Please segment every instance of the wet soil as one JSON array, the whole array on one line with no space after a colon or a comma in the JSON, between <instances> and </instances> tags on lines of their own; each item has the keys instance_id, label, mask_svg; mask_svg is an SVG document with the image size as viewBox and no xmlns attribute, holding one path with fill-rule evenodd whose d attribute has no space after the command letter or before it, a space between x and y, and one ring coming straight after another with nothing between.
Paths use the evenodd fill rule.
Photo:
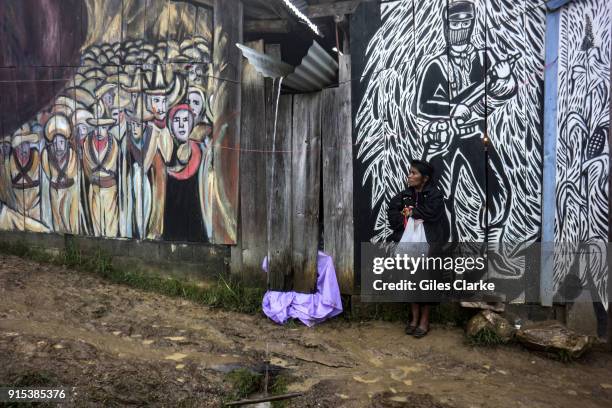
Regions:
<instances>
[{"instance_id":1,"label":"wet soil","mask_svg":"<svg viewBox=\"0 0 612 408\"><path fill-rule=\"evenodd\" d=\"M0 255L0 384L34 384L73 387L76 394L65 406L100 406L219 407L232 396L231 386L224 379L225 373L238 366L261 371L267 356L276 371L281 370L290 380L287 392L304 392L303 396L285 403L292 407L403 407L428 408L519 407L612 407L612 353L593 351L579 361L567 364L537 355L516 346L482 348L466 345L462 329L437 326L423 340L406 336L400 323L372 322L348 322L341 318L310 328L298 325L278 326L265 318L210 309L193 303L107 283L89 274Z\"/></svg>"}]
</instances>

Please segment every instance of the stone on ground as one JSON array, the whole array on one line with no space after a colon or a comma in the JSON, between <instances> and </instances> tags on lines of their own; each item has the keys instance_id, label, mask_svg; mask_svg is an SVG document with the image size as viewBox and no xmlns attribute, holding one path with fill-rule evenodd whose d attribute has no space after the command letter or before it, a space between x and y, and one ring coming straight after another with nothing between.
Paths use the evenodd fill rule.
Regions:
<instances>
[{"instance_id":1,"label":"stone on ground","mask_svg":"<svg viewBox=\"0 0 612 408\"><path fill-rule=\"evenodd\" d=\"M547 321L534 324L517 331L516 335L517 339L528 348L536 350L557 353L564 353L571 358L575 358L579 357L587 351L592 345L592 339L588 336L579 334L569 329L558 322L554 321Z\"/></svg>"}]
</instances>

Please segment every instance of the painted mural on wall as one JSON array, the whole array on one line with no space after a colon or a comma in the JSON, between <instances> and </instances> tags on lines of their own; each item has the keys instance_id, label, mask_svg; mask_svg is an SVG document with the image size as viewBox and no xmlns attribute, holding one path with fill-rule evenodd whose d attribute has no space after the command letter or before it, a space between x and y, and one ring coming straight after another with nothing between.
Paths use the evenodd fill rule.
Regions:
<instances>
[{"instance_id":1,"label":"painted mural on wall","mask_svg":"<svg viewBox=\"0 0 612 408\"><path fill-rule=\"evenodd\" d=\"M565 243L565 251L591 253L580 257L555 251L554 286L555 290L562 288L567 279L573 276L579 278L580 286L589 290L594 301L602 301L607 307L607 277L608 267L605 256L608 239L608 200L610 108L610 84L612 4L604 0L587 0L570 4L562 9L559 31L557 140L555 241Z\"/></svg>"},{"instance_id":2,"label":"painted mural on wall","mask_svg":"<svg viewBox=\"0 0 612 408\"><path fill-rule=\"evenodd\" d=\"M386 202L403 188L411 159L430 160L438 172L439 184L445 194L453 241L521 243L535 241L539 232L542 159L541 150L544 33L545 11L542 4L529 7L528 3L509 0L477 1L404 0L380 5L382 24L367 46L363 83L364 91L356 117L358 151L357 158L362 170L363 195L371 197L369 217L374 218L369 238L374 241L383 241L389 234L386 217ZM518 279L523 257L511 255L496 264L496 274Z\"/></svg>"},{"instance_id":3,"label":"painted mural on wall","mask_svg":"<svg viewBox=\"0 0 612 408\"><path fill-rule=\"evenodd\" d=\"M84 2L89 21L79 66L74 68L64 87L54 99L12 134L4 134L2 140L0 178L0 226L5 229L92 235L96 236L177 241L210 241L212 236L213 206L224 208L219 198L212 160L213 116L211 109L215 95L212 83L212 11L187 4L162 1L107 1L89 0Z\"/></svg>"}]
</instances>

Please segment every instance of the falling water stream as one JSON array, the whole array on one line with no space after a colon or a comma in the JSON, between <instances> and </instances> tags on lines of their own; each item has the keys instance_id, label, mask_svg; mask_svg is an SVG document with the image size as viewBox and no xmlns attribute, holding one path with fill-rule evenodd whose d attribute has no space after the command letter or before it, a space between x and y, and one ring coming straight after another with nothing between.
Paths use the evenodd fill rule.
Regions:
<instances>
[{"instance_id":1,"label":"falling water stream","mask_svg":"<svg viewBox=\"0 0 612 408\"><path fill-rule=\"evenodd\" d=\"M278 89L275 96L275 110L272 143L271 154L272 158L271 173L269 182L270 186L269 195L267 217L267 261L268 265L267 282L268 288L270 284L270 274L271 254L270 250L271 238L271 224L272 208L274 189L274 183L276 156L275 147L276 149L276 142L277 124L279 103L282 83L284 77L273 78L273 90L278 78Z\"/></svg>"}]
</instances>

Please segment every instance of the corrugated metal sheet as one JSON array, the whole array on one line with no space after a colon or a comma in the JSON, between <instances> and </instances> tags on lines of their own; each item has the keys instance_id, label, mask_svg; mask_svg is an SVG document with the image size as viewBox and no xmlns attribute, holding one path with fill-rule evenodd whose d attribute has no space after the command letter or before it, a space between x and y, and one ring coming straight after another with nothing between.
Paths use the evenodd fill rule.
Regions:
<instances>
[{"instance_id":1,"label":"corrugated metal sheet","mask_svg":"<svg viewBox=\"0 0 612 408\"><path fill-rule=\"evenodd\" d=\"M297 8L299 10L304 14L308 6L307 2L303 0L292 0L292 2Z\"/></svg>"},{"instance_id":2,"label":"corrugated metal sheet","mask_svg":"<svg viewBox=\"0 0 612 408\"><path fill-rule=\"evenodd\" d=\"M317 26L301 11L297 5L295 0L292 1L288 0L282 0L286 8L295 16L304 23L317 35L321 35L319 30Z\"/></svg>"},{"instance_id":3,"label":"corrugated metal sheet","mask_svg":"<svg viewBox=\"0 0 612 408\"><path fill-rule=\"evenodd\" d=\"M238 43L236 45L241 51L244 56L248 59L249 63L255 67L257 71L265 77L274 78L285 77L294 71L294 67L293 66L282 61L264 54L244 45Z\"/></svg>"},{"instance_id":4,"label":"corrugated metal sheet","mask_svg":"<svg viewBox=\"0 0 612 408\"><path fill-rule=\"evenodd\" d=\"M288 76L283 82L287 86L300 91L313 91L322 89L335 82L338 70L338 63L314 40L313 45L309 48L308 52L294 72Z\"/></svg>"},{"instance_id":5,"label":"corrugated metal sheet","mask_svg":"<svg viewBox=\"0 0 612 408\"><path fill-rule=\"evenodd\" d=\"M338 71L338 62L331 56L315 40L309 50L302 60L299 66L294 69L291 65L245 46L241 44L237 44L238 47L249 61L255 67L258 72L267 77L276 78L284 76L283 85L296 90L307 92L320 90L334 83L336 79Z\"/></svg>"}]
</instances>

